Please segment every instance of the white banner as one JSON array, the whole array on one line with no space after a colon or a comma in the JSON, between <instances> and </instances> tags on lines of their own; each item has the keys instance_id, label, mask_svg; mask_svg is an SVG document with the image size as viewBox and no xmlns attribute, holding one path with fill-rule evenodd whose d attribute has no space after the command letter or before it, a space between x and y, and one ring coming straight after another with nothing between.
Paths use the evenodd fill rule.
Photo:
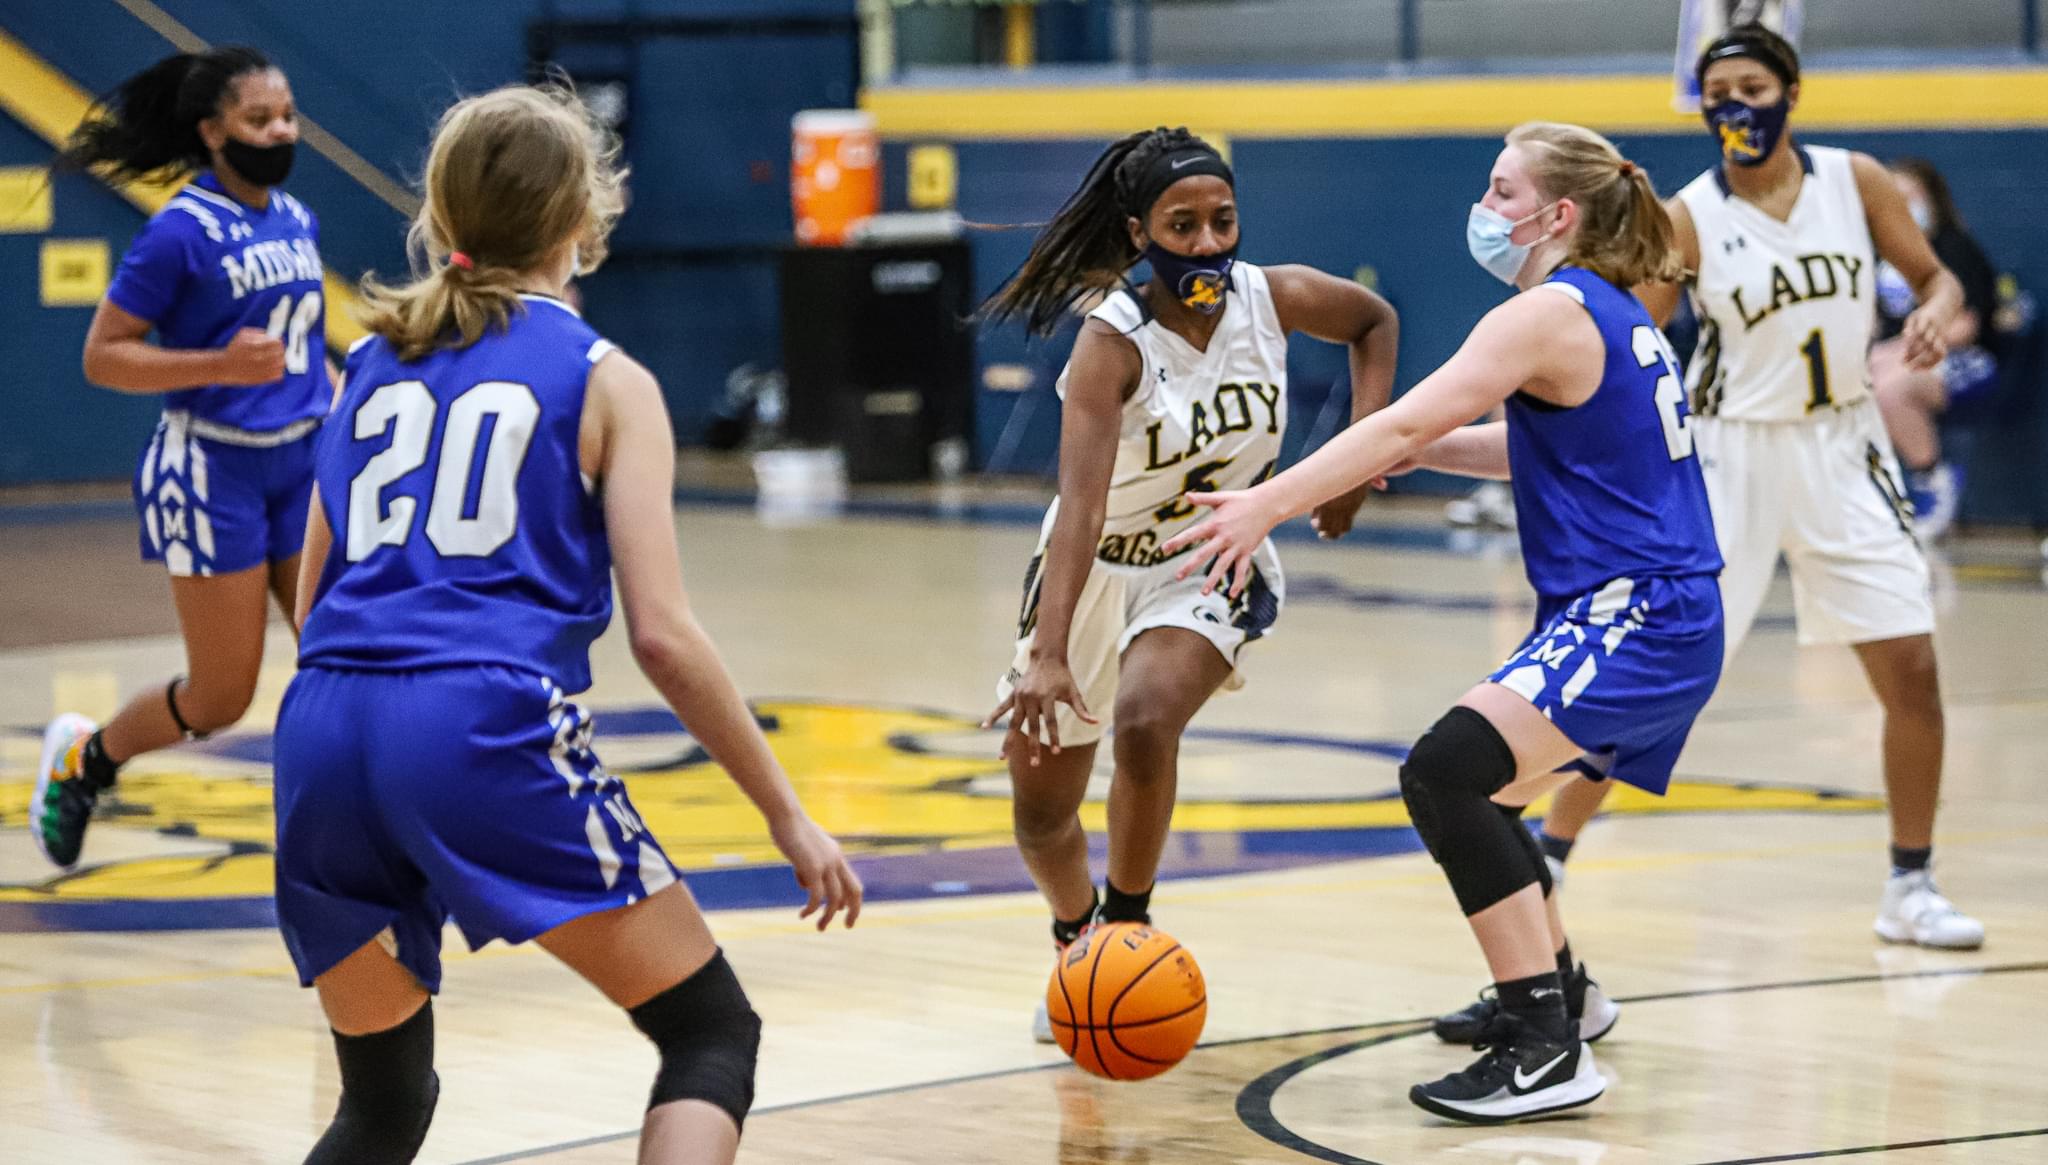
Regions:
<instances>
[{"instance_id":1,"label":"white banner","mask_svg":"<svg viewBox=\"0 0 2048 1165\"><path fill-rule=\"evenodd\" d=\"M1699 56L1706 46L1732 27L1747 23L1760 23L1776 31L1797 47L1802 23L1802 0L1682 0L1674 70L1675 91L1674 104L1680 112L1695 113L1701 107L1695 71Z\"/></svg>"}]
</instances>

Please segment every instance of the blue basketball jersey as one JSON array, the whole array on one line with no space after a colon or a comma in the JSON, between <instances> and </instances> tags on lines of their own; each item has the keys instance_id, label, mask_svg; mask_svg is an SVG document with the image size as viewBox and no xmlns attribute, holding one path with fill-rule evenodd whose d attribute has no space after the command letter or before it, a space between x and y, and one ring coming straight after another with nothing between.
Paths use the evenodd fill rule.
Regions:
<instances>
[{"instance_id":1,"label":"blue basketball jersey","mask_svg":"<svg viewBox=\"0 0 2048 1165\"><path fill-rule=\"evenodd\" d=\"M317 219L303 204L282 190L272 190L268 208L258 211L227 195L211 173L203 173L171 199L135 236L105 294L114 305L154 325L162 347L178 349L222 348L243 327L263 330L286 343L286 373L273 385L200 387L165 394L164 407L217 425L252 432L272 432L326 414L332 393L327 364Z\"/></svg>"},{"instance_id":2,"label":"blue basketball jersey","mask_svg":"<svg viewBox=\"0 0 2048 1165\"><path fill-rule=\"evenodd\" d=\"M320 434L314 474L333 541L300 643L300 666L404 670L463 664L496 664L542 674L571 694L589 687L588 647L605 629L611 614L610 557L600 500L579 469L579 429L591 367L612 349L569 306L551 298L529 294L505 331L492 330L470 347L440 350L407 364L381 336L362 340L348 356L343 397Z\"/></svg>"},{"instance_id":3,"label":"blue basketball jersey","mask_svg":"<svg viewBox=\"0 0 2048 1165\"><path fill-rule=\"evenodd\" d=\"M1601 334L1607 352L1601 384L1586 402L1566 409L1517 392L1507 403L1508 445L1526 575L1540 596L1557 600L1585 594L1618 577L1715 575L1722 566L1676 357L1638 299L1588 270L1565 267L1542 286L1582 303Z\"/></svg>"}]
</instances>

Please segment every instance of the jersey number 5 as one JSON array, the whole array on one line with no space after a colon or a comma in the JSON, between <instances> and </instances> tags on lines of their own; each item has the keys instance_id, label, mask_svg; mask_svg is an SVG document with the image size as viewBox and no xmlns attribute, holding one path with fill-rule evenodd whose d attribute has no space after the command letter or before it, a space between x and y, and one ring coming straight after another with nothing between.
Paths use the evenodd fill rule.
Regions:
<instances>
[{"instance_id":1,"label":"jersey number 5","mask_svg":"<svg viewBox=\"0 0 2048 1165\"><path fill-rule=\"evenodd\" d=\"M426 523L427 535L441 556L480 557L493 553L510 539L517 524L517 477L533 437L541 409L528 385L502 381L481 382L454 398L447 410ZM402 493L385 500L386 488L425 464L439 406L423 381L409 380L383 385L372 392L354 414L353 437L360 442L390 434L390 445L368 459L349 487L345 554L350 562L360 561L381 545L402 546L410 538L419 499ZM492 422L480 474L474 465L487 418Z\"/></svg>"},{"instance_id":2,"label":"jersey number 5","mask_svg":"<svg viewBox=\"0 0 2048 1165\"><path fill-rule=\"evenodd\" d=\"M1694 432L1687 422L1689 416L1684 412L1685 398L1678 374L1676 357L1662 333L1649 325L1637 325L1632 332L1632 348L1641 368L1662 367L1663 371L1655 383L1654 394L1670 459L1674 461L1686 459L1694 453Z\"/></svg>"}]
</instances>

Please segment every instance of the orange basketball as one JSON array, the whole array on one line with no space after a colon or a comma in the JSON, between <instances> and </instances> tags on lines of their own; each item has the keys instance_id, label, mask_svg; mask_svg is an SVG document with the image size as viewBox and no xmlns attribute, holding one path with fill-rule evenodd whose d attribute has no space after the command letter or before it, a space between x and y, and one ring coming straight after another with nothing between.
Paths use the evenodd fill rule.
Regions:
<instances>
[{"instance_id":1,"label":"orange basketball","mask_svg":"<svg viewBox=\"0 0 2048 1165\"><path fill-rule=\"evenodd\" d=\"M1097 927L1070 946L1059 961L1048 987L1047 1004L1055 1039L1082 1070L1110 1080L1139 1080L1158 1075L1175 1066L1193 1049L1204 1027L1207 1005L1204 978L1193 956L1172 937L1143 924L1119 923Z\"/></svg>"}]
</instances>

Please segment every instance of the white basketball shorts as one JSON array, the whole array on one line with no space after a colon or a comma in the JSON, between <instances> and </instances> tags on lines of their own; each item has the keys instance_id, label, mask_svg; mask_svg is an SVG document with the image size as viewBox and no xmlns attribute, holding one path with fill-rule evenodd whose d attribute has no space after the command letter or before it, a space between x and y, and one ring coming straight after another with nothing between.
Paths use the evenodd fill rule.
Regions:
<instances>
[{"instance_id":1,"label":"white basketball shorts","mask_svg":"<svg viewBox=\"0 0 2048 1165\"><path fill-rule=\"evenodd\" d=\"M1269 540L1254 553L1254 576L1242 596L1233 600L1222 590L1202 595L1203 572L1182 581L1174 577L1183 559L1137 570L1096 562L1079 598L1069 634L1068 663L1082 698L1099 724L1086 724L1063 704L1056 711L1061 745L1099 741L1113 720L1122 655L1142 633L1156 628L1179 627L1203 635L1234 668L1223 689L1236 690L1245 684L1239 658L1245 645L1266 635L1277 618L1284 601L1285 585L1277 554ZM1015 653L1011 667L996 687L998 700L1007 698L1016 679L1027 669L1037 624L1043 552L1035 554L1027 571Z\"/></svg>"},{"instance_id":2,"label":"white basketball shorts","mask_svg":"<svg viewBox=\"0 0 2048 1165\"><path fill-rule=\"evenodd\" d=\"M1856 644L1933 632L1935 622L1927 560L1912 534L1911 515L1895 457L1874 399L1865 399L1794 422L1755 422L1696 416L1692 421L1725 567L1721 580L1728 656L1732 657L1759 611L1781 552L1786 559L1793 584L1798 639L1801 644Z\"/></svg>"}]
</instances>

